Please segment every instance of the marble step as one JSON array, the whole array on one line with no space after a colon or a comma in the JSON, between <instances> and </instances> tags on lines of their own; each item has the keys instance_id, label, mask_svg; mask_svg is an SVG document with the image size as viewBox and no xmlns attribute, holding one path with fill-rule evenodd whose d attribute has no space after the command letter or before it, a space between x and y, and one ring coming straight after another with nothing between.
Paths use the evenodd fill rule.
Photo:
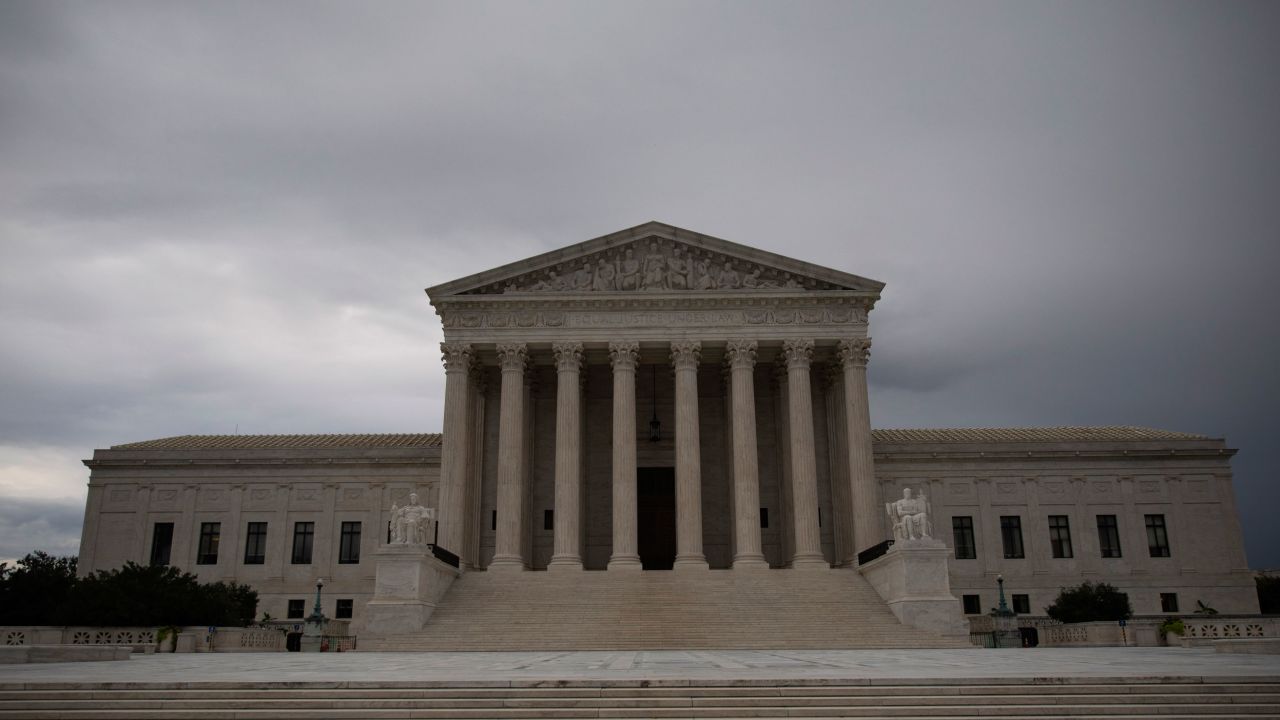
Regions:
<instances>
[{"instance_id":1,"label":"marble step","mask_svg":"<svg viewBox=\"0 0 1280 720\"><path fill-rule=\"evenodd\" d=\"M808 648L920 648L965 646L965 639L945 638L901 625L862 576L851 570L773 570L750 572L731 571L622 573L593 571L563 573L537 571L508 573L468 572L451 586L422 633L390 638L371 638L361 643L361 650L411 651L420 650Z\"/></svg>"},{"instance_id":2,"label":"marble step","mask_svg":"<svg viewBox=\"0 0 1280 720\"><path fill-rule=\"evenodd\" d=\"M775 685L761 680L745 686L703 685L643 687L625 683L577 681L577 687L537 687L538 681L518 681L516 685L450 687L438 681L423 686L401 680L386 688L376 683L250 683L221 682L206 689L189 683L145 685L80 684L76 686L0 685L0 717L45 718L314 718L620 718L847 717L870 718L1202 718L1280 717L1280 682L1164 678L1157 682L1137 680L1070 680L1059 683L1014 679L1003 681L916 681L902 685L841 684L831 681L789 681Z\"/></svg>"}]
</instances>

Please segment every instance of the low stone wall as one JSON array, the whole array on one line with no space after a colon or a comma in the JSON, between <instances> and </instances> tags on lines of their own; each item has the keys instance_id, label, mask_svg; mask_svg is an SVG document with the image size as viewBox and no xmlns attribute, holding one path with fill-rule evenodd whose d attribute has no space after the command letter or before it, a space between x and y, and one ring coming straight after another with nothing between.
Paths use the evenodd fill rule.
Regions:
<instances>
[{"instance_id":1,"label":"low stone wall","mask_svg":"<svg viewBox=\"0 0 1280 720\"><path fill-rule=\"evenodd\" d=\"M282 652L285 648L285 634L273 628L216 628L211 635L207 627L180 627L176 639L158 643L159 628L147 627L133 627L115 628L72 626L2 626L0 630L0 647L41 646L121 646L131 648L133 652L185 652Z\"/></svg>"},{"instance_id":2,"label":"low stone wall","mask_svg":"<svg viewBox=\"0 0 1280 720\"><path fill-rule=\"evenodd\" d=\"M1274 617L1242 616L1219 616L1195 616L1182 618L1185 626L1185 630L1181 643L1185 647L1212 646L1215 640L1258 638L1280 638L1280 618Z\"/></svg>"},{"instance_id":3,"label":"low stone wall","mask_svg":"<svg viewBox=\"0 0 1280 720\"><path fill-rule=\"evenodd\" d=\"M12 645L0 646L0 664L87 662L122 660L128 660L134 650L128 646L104 645L93 645L83 646L53 644L40 644L38 645Z\"/></svg>"},{"instance_id":4,"label":"low stone wall","mask_svg":"<svg viewBox=\"0 0 1280 720\"><path fill-rule=\"evenodd\" d=\"M1135 618L1130 620L1123 627L1116 621L1107 621L1063 624L1040 628L1040 645L1048 647L1155 647L1161 645L1159 628L1165 618Z\"/></svg>"}]
</instances>

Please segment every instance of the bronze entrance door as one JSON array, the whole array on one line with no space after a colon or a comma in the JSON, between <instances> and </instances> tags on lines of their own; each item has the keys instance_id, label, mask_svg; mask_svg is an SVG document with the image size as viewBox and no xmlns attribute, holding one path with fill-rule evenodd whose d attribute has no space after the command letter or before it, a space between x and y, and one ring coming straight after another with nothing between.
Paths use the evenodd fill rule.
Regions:
<instances>
[{"instance_id":1,"label":"bronze entrance door","mask_svg":"<svg viewBox=\"0 0 1280 720\"><path fill-rule=\"evenodd\" d=\"M672 570L677 549L676 544L675 476L673 467L637 468L637 527L638 550L644 570Z\"/></svg>"}]
</instances>

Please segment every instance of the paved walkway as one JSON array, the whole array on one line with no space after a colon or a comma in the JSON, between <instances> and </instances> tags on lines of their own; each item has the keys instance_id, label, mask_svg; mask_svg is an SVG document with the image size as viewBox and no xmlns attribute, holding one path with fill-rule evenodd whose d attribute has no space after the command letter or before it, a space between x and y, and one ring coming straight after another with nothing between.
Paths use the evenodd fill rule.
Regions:
<instances>
[{"instance_id":1,"label":"paved walkway","mask_svg":"<svg viewBox=\"0 0 1280 720\"><path fill-rule=\"evenodd\" d=\"M186 683L228 682L471 683L490 685L511 683L586 682L682 684L761 680L848 681L1023 678L1150 677L1265 677L1280 680L1280 655L1217 654L1210 649L1152 648L1078 648L985 650L979 648L951 650L747 651L705 651L346 653L307 654L281 653L135 655L128 661L0 666L0 685L16 683Z\"/></svg>"}]
</instances>

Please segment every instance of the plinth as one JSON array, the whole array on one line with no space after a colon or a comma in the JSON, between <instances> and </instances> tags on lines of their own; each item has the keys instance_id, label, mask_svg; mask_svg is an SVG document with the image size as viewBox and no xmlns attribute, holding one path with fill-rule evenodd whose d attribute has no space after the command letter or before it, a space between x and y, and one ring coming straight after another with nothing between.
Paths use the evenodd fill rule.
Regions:
<instances>
[{"instance_id":1,"label":"plinth","mask_svg":"<svg viewBox=\"0 0 1280 720\"><path fill-rule=\"evenodd\" d=\"M374 553L376 560L376 575L374 597L366 604L365 627L367 633L374 636L391 636L421 631L446 591L460 574L459 570L436 559L425 545L383 545Z\"/></svg>"},{"instance_id":2,"label":"plinth","mask_svg":"<svg viewBox=\"0 0 1280 720\"><path fill-rule=\"evenodd\" d=\"M968 626L961 611L960 602L951 594L947 561L950 551L943 542L927 538L923 539L899 541L884 555L858 567L859 572L868 580L898 619L903 624L951 637L968 637Z\"/></svg>"}]
</instances>

